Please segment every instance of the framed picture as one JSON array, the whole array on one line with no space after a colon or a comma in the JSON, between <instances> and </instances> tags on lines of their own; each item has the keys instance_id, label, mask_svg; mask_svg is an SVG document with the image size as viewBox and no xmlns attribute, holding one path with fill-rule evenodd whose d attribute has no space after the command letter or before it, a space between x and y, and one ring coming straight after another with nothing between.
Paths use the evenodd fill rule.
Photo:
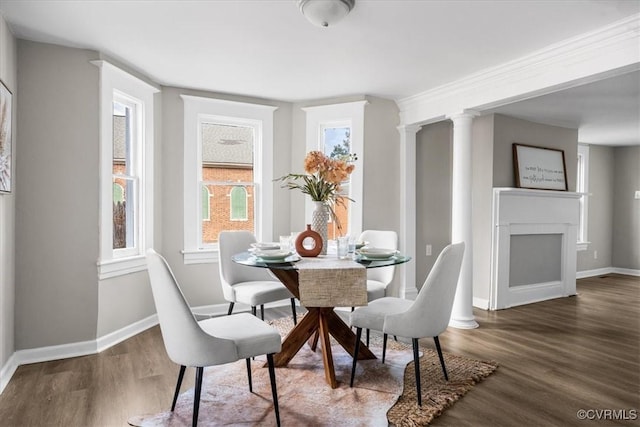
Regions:
<instances>
[{"instance_id":1,"label":"framed picture","mask_svg":"<svg viewBox=\"0 0 640 427\"><path fill-rule=\"evenodd\" d=\"M0 83L0 193L11 193L12 167L12 94L1 80Z\"/></svg>"},{"instance_id":2,"label":"framed picture","mask_svg":"<svg viewBox=\"0 0 640 427\"><path fill-rule=\"evenodd\" d=\"M518 143L513 143L513 155L516 183L516 187L520 188L539 189L557 190L564 191L568 190L567 183L565 159L563 150L532 146Z\"/></svg>"}]
</instances>

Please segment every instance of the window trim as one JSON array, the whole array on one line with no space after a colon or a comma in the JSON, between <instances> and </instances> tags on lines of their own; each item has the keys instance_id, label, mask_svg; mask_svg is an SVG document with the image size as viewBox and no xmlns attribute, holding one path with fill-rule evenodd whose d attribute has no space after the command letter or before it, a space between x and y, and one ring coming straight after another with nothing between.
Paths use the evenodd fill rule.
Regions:
<instances>
[{"instance_id":1,"label":"window trim","mask_svg":"<svg viewBox=\"0 0 640 427\"><path fill-rule=\"evenodd\" d=\"M323 132L325 128L350 126L351 130L351 152L357 154L358 159L355 164L355 168L350 177L350 191L349 196L357 202L349 204L349 223L347 228L351 236L357 236L362 232L363 222L363 180L364 176L363 169L365 153L364 148L364 110L369 101L363 100L350 102L302 108L306 115L306 145L307 151L318 150L324 152ZM309 223L312 215L313 205L309 198L305 198L305 211L306 223Z\"/></svg>"},{"instance_id":2,"label":"window trim","mask_svg":"<svg viewBox=\"0 0 640 427\"><path fill-rule=\"evenodd\" d=\"M255 134L254 161L255 233L258 240L271 239L273 227L273 153L274 113L278 107L273 106L180 94L184 105L184 180L183 184L184 194L184 235L183 260L184 264L216 263L218 254L217 246L201 247L199 235L199 214L197 209L201 209L199 190L196 191L202 173L196 165L201 164L201 149L199 141L199 125L202 118L217 117L231 123L247 124L251 123L258 124L259 132Z\"/></svg>"},{"instance_id":3,"label":"window trim","mask_svg":"<svg viewBox=\"0 0 640 427\"><path fill-rule=\"evenodd\" d=\"M580 226L577 231L577 251L582 251L587 250L589 244L588 237L588 212L589 190L589 145L585 144L578 144L577 151L577 156L578 158L582 157L582 161L577 161L577 192L582 195L579 200L580 204L580 217L579 224Z\"/></svg>"},{"instance_id":4,"label":"window trim","mask_svg":"<svg viewBox=\"0 0 640 427\"><path fill-rule=\"evenodd\" d=\"M90 61L100 69L99 128L100 132L99 211L100 230L99 257L97 264L97 271L99 280L110 278L145 270L146 266L145 250L153 246L153 200L154 118L154 94L160 92L157 88L104 60ZM139 165L138 211L139 219L137 241L135 251L113 250L113 101L118 96L135 101L139 126L138 133L140 146L136 148Z\"/></svg>"}]
</instances>

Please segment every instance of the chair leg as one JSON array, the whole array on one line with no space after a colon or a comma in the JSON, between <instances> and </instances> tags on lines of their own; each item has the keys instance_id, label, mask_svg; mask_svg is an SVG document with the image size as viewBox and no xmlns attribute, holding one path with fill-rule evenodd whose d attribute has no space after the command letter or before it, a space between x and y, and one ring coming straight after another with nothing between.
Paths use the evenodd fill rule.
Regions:
<instances>
[{"instance_id":1,"label":"chair leg","mask_svg":"<svg viewBox=\"0 0 640 427\"><path fill-rule=\"evenodd\" d=\"M231 315L234 307L234 302L230 302L228 310L228 315Z\"/></svg>"},{"instance_id":2,"label":"chair leg","mask_svg":"<svg viewBox=\"0 0 640 427\"><path fill-rule=\"evenodd\" d=\"M416 387L417 393L418 405L421 406L421 385L420 378L419 355L419 350L418 341L417 337L412 339L413 347L414 360L415 374Z\"/></svg>"},{"instance_id":3,"label":"chair leg","mask_svg":"<svg viewBox=\"0 0 640 427\"><path fill-rule=\"evenodd\" d=\"M370 330L368 329L366 329L366 344L367 348L369 346L370 338Z\"/></svg>"},{"instance_id":4,"label":"chair leg","mask_svg":"<svg viewBox=\"0 0 640 427\"><path fill-rule=\"evenodd\" d=\"M181 364L179 374L175 391L171 408L171 412L173 412L175 408L180 389L183 379L186 368L186 366L182 365Z\"/></svg>"},{"instance_id":5,"label":"chair leg","mask_svg":"<svg viewBox=\"0 0 640 427\"><path fill-rule=\"evenodd\" d=\"M280 427L280 418L278 401L277 392L276 380L274 367L273 354L267 354L268 367L271 385L273 400L277 426Z\"/></svg>"},{"instance_id":6,"label":"chair leg","mask_svg":"<svg viewBox=\"0 0 640 427\"><path fill-rule=\"evenodd\" d=\"M294 326L297 325L297 318L295 302L295 298L291 298L291 307L292 311L293 319Z\"/></svg>"},{"instance_id":7,"label":"chair leg","mask_svg":"<svg viewBox=\"0 0 640 427\"><path fill-rule=\"evenodd\" d=\"M353 387L353 385L358 355L359 350L362 331L362 328L357 327L359 328L356 328L356 339L354 353L353 358L351 375L350 380L350 387Z\"/></svg>"},{"instance_id":8,"label":"chair leg","mask_svg":"<svg viewBox=\"0 0 640 427\"><path fill-rule=\"evenodd\" d=\"M251 365L250 358L246 358L246 363L247 373L248 377L249 391L252 392L252 382Z\"/></svg>"},{"instance_id":9,"label":"chair leg","mask_svg":"<svg viewBox=\"0 0 640 427\"><path fill-rule=\"evenodd\" d=\"M252 306L251 308L252 312L253 315L257 317L257 311L256 306Z\"/></svg>"},{"instance_id":10,"label":"chair leg","mask_svg":"<svg viewBox=\"0 0 640 427\"><path fill-rule=\"evenodd\" d=\"M264 305L262 305L264 304L260 305L261 316L261 320L264 321Z\"/></svg>"},{"instance_id":11,"label":"chair leg","mask_svg":"<svg viewBox=\"0 0 640 427\"><path fill-rule=\"evenodd\" d=\"M192 427L196 427L197 426L199 406L200 401L202 384L203 378L203 373L204 367L196 367L196 379L194 399L194 405L193 414Z\"/></svg>"},{"instance_id":12,"label":"chair leg","mask_svg":"<svg viewBox=\"0 0 640 427\"><path fill-rule=\"evenodd\" d=\"M435 336L434 339L435 344L443 371L445 380L448 381L448 376L447 371L445 365L445 363L441 349L438 336Z\"/></svg>"},{"instance_id":13,"label":"chair leg","mask_svg":"<svg viewBox=\"0 0 640 427\"><path fill-rule=\"evenodd\" d=\"M386 348L388 336L388 334L384 333L383 336L383 343L382 360L383 365L385 361L386 352Z\"/></svg>"}]
</instances>

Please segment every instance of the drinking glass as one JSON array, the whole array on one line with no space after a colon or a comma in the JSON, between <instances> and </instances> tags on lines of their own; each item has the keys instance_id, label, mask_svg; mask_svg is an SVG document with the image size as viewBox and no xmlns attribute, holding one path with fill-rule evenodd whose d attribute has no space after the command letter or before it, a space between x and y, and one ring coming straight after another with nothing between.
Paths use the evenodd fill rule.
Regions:
<instances>
[{"instance_id":1,"label":"drinking glass","mask_svg":"<svg viewBox=\"0 0 640 427\"><path fill-rule=\"evenodd\" d=\"M291 250L291 236L287 235L283 236L280 236L279 239L280 249L288 251Z\"/></svg>"},{"instance_id":2,"label":"drinking glass","mask_svg":"<svg viewBox=\"0 0 640 427\"><path fill-rule=\"evenodd\" d=\"M342 259L346 259L348 257L349 241L349 236L341 236L337 238L337 252L338 258Z\"/></svg>"}]
</instances>

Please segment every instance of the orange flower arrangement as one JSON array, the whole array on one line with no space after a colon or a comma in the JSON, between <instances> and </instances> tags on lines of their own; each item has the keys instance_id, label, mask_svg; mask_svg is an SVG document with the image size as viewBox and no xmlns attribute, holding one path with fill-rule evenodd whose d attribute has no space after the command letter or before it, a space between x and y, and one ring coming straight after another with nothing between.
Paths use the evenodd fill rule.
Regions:
<instances>
[{"instance_id":1,"label":"orange flower arrangement","mask_svg":"<svg viewBox=\"0 0 640 427\"><path fill-rule=\"evenodd\" d=\"M341 230L341 226L335 213L334 206L339 205L344 206L345 203L344 199L354 201L341 193L341 184L346 181L355 168L353 162L357 160L357 155L351 154L332 158L319 151L311 151L306 156L304 160L304 167L306 174L290 174L276 179L284 182L282 188L296 189L300 190L303 194L308 194L313 201L322 202L326 203L329 207L332 218L336 223L339 230ZM301 180L304 182L297 182Z\"/></svg>"}]
</instances>

